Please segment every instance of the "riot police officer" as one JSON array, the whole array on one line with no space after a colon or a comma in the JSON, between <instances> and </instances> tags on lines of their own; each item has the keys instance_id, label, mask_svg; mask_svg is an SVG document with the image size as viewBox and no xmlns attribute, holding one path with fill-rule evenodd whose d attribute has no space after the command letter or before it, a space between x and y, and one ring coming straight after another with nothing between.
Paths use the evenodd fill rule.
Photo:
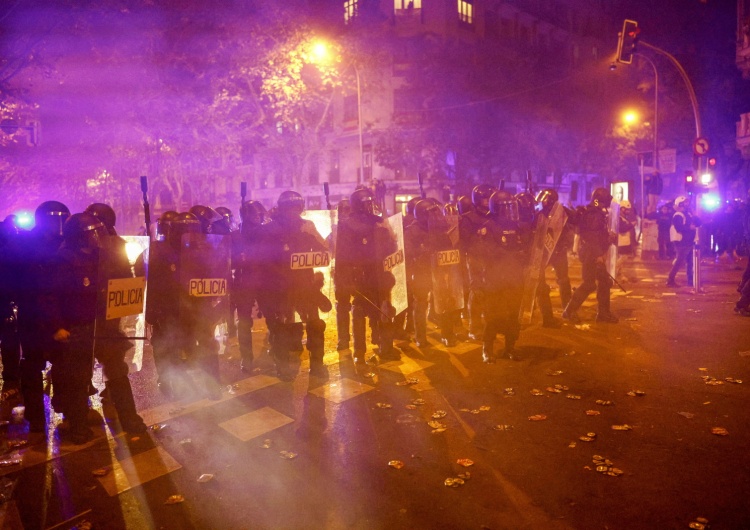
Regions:
<instances>
[{"instance_id":1,"label":"riot police officer","mask_svg":"<svg viewBox=\"0 0 750 530\"><path fill-rule=\"evenodd\" d=\"M377 329L380 350L379 354L382 360L400 360L400 354L393 345L395 312L391 303L391 290L395 283L395 278L391 272L383 268L383 258L398 250L398 246L392 234L381 217L375 215L373 192L367 189L359 189L354 191L350 197L352 213L348 221L339 226L337 246L337 268L343 267L355 294L352 306L353 322L354 362L363 362L366 350L365 323L364 317L369 318L374 334Z\"/></svg>"},{"instance_id":2,"label":"riot police officer","mask_svg":"<svg viewBox=\"0 0 750 530\"><path fill-rule=\"evenodd\" d=\"M131 434L145 432L146 426L137 412L128 376L128 367L123 357L130 345L126 337L118 331L118 320L105 320L103 308L98 305L106 297L107 279L132 277L127 256L122 254L119 245L111 246L112 241L104 224L96 217L87 213L71 215L64 225L64 241L59 252L59 260L53 276L54 301L49 305L51 329L55 330L52 336L59 348L53 359L52 379L56 397L69 424L71 441L77 444L86 442L92 436L86 421L94 354L103 366L107 389L123 429Z\"/></svg>"},{"instance_id":3,"label":"riot police officer","mask_svg":"<svg viewBox=\"0 0 750 530\"><path fill-rule=\"evenodd\" d=\"M337 350L341 351L349 349L351 337L351 319L352 299L354 295L352 281L348 276L349 270L345 267L341 268L337 266L333 272L334 292L336 304L337 344ZM337 204L337 217L338 221L337 225L333 227L331 237L334 255L336 255L337 247L336 243L338 239L338 228L342 223L346 223L351 213L351 206L348 198L344 198Z\"/></svg>"},{"instance_id":4,"label":"riot police officer","mask_svg":"<svg viewBox=\"0 0 750 530\"><path fill-rule=\"evenodd\" d=\"M257 292L261 274L257 267L257 262L252 259L254 254L258 252L262 225L265 221L266 209L260 202L251 200L243 203L240 213L242 223L240 232L233 240L232 263L235 269L233 287L231 295L236 306L238 319L237 332L241 361L241 370L251 372L254 359L252 331L253 325L253 309L257 300Z\"/></svg>"},{"instance_id":5,"label":"riot police officer","mask_svg":"<svg viewBox=\"0 0 750 530\"><path fill-rule=\"evenodd\" d=\"M8 243L0 259L2 266L0 280L18 307L18 329L23 355L20 366L20 380L25 409L24 417L29 423L30 432L41 433L45 431L45 416L42 372L53 344L44 308L48 301L51 273L63 235L63 227L70 214L68 207L59 201L44 201L35 211L35 226L31 231L20 234Z\"/></svg>"},{"instance_id":6,"label":"riot police officer","mask_svg":"<svg viewBox=\"0 0 750 530\"><path fill-rule=\"evenodd\" d=\"M414 303L413 288L410 276L407 273L407 309L399 314L394 321L395 333L394 338L401 340L409 340L415 330L414 315ZM405 235L409 226L415 223L415 212L416 204L423 199L419 197L413 197L406 203L406 212L403 216L403 230Z\"/></svg>"},{"instance_id":7,"label":"riot police officer","mask_svg":"<svg viewBox=\"0 0 750 530\"><path fill-rule=\"evenodd\" d=\"M490 201L490 214L493 221L489 226L490 243L492 247L491 258L486 263L484 286L486 300L485 311L486 326L483 337L483 360L487 363L495 363L494 339L498 333L504 334L505 344L501 358L514 359L514 346L520 334L519 314L523 292L524 247L518 222L518 202L509 192L500 190L492 194Z\"/></svg>"},{"instance_id":8,"label":"riot police officer","mask_svg":"<svg viewBox=\"0 0 750 530\"><path fill-rule=\"evenodd\" d=\"M302 263L294 258L309 253L323 254L327 252L325 243L310 222L303 220L301 216L304 210L304 199L298 192L286 191L281 193L277 202L278 213L271 221L263 226L261 230L259 260L260 282L257 294L259 306L264 315L272 337L270 353L276 364L278 377L288 382L295 378L290 356L297 340L295 332L295 314L299 317L305 325L307 340L306 344L310 354L310 376L328 379L328 371L323 362L325 322L319 317L319 308L328 312L331 308L330 302L320 291L323 286L322 276L314 273L312 264Z\"/></svg>"},{"instance_id":9,"label":"riot police officer","mask_svg":"<svg viewBox=\"0 0 750 530\"><path fill-rule=\"evenodd\" d=\"M491 258L490 254L489 227L491 220L489 216L489 201L491 196L496 190L493 186L486 184L479 184L473 188L471 201L474 208L461 215L459 226L461 251L466 258L469 280L468 314L469 318L469 338L476 340L481 340L484 328L482 317L484 305L483 295L484 291L483 284L487 260Z\"/></svg>"},{"instance_id":10,"label":"riot police officer","mask_svg":"<svg viewBox=\"0 0 750 530\"><path fill-rule=\"evenodd\" d=\"M218 222L223 225L222 227L222 233L229 233L235 231L234 216L232 212L229 208L222 206L216 207L215 211L223 217L223 220Z\"/></svg>"},{"instance_id":11,"label":"riot police officer","mask_svg":"<svg viewBox=\"0 0 750 530\"><path fill-rule=\"evenodd\" d=\"M431 259L432 248L429 239L429 227L428 222L431 217L439 214L439 207L431 201L421 200L416 205L414 212L415 222L406 227L404 234L406 261L406 271L413 299L413 305L412 309L415 328L415 342L418 347L423 348L429 346L427 339L427 317L430 292L432 288Z\"/></svg>"},{"instance_id":12,"label":"riot police officer","mask_svg":"<svg viewBox=\"0 0 750 530\"><path fill-rule=\"evenodd\" d=\"M580 318L576 312L591 293L596 291L598 305L597 322L616 323L618 319L610 312L610 291L612 280L606 268L606 258L610 245L615 243L617 235L609 231L608 218L608 210L613 198L605 188L596 188L592 193L592 197L590 203L578 213L578 231L580 238L579 258L582 264L582 283L573 293L570 301L566 307L562 316L573 323L580 323Z\"/></svg>"},{"instance_id":13,"label":"riot police officer","mask_svg":"<svg viewBox=\"0 0 750 530\"><path fill-rule=\"evenodd\" d=\"M146 321L152 328L150 341L158 377L158 387L167 398L181 397L186 393L189 384L184 369L183 355L189 351L189 332L186 321L180 318L181 290L180 278L181 270L180 250L182 234L199 234L201 230L200 221L192 214L187 212L181 213L166 211L157 222L157 241L151 242L148 272L148 295L146 309Z\"/></svg>"},{"instance_id":14,"label":"riot police officer","mask_svg":"<svg viewBox=\"0 0 750 530\"><path fill-rule=\"evenodd\" d=\"M575 218L574 213L561 205L568 219L549 258L548 263L554 270L563 309L567 306L572 294L571 285L568 272L568 259L567 254L572 244L574 233ZM537 300L543 320L543 327L559 327L560 323L553 315L550 293L550 287L542 276L537 292ZM542 216L549 219L553 206L559 201L559 196L556 190L549 188L544 188L536 195L536 201L540 211L537 217L537 224L542 221Z\"/></svg>"}]
</instances>

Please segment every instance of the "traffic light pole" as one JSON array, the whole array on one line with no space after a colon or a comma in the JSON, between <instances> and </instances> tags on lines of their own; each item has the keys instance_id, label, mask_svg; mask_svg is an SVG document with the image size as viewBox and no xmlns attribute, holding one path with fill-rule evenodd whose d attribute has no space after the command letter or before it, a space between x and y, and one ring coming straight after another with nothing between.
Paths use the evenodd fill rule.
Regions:
<instances>
[{"instance_id":1,"label":"traffic light pole","mask_svg":"<svg viewBox=\"0 0 750 530\"><path fill-rule=\"evenodd\" d=\"M641 40L638 43L647 48L668 58L676 68L680 74L686 86L691 102L694 116L696 132L696 139L702 138L702 132L699 108L697 98L691 82L685 70L676 58L668 52ZM696 233L696 240L694 243L692 259L693 259L693 287L695 293L702 292L701 283L701 255L699 229ZM699 159L698 175L702 172L701 159Z\"/></svg>"}]
</instances>

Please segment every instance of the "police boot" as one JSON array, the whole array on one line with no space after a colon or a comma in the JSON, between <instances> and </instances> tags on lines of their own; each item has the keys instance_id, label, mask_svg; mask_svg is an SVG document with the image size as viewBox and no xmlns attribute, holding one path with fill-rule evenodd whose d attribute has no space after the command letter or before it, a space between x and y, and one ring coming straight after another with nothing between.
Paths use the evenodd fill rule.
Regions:
<instances>
[{"instance_id":1,"label":"police boot","mask_svg":"<svg viewBox=\"0 0 750 530\"><path fill-rule=\"evenodd\" d=\"M345 350L349 349L350 335L350 311L342 311L337 313L336 318L337 332L338 336L337 351Z\"/></svg>"},{"instance_id":2,"label":"police boot","mask_svg":"<svg viewBox=\"0 0 750 530\"><path fill-rule=\"evenodd\" d=\"M329 373L327 368L323 361L323 352L312 353L311 351L310 356L310 376L326 381L329 379Z\"/></svg>"},{"instance_id":3,"label":"police boot","mask_svg":"<svg viewBox=\"0 0 750 530\"><path fill-rule=\"evenodd\" d=\"M354 353L353 354L354 362L364 362L367 349L366 338L366 318L363 311L355 306L352 313L352 329Z\"/></svg>"},{"instance_id":4,"label":"police boot","mask_svg":"<svg viewBox=\"0 0 750 530\"><path fill-rule=\"evenodd\" d=\"M516 360L517 358L514 347L514 342L511 342L506 339L506 343L503 350L501 357L502 359Z\"/></svg>"},{"instance_id":5,"label":"police boot","mask_svg":"<svg viewBox=\"0 0 750 530\"><path fill-rule=\"evenodd\" d=\"M496 361L496 357L494 351L494 341L486 341L483 343L483 347L482 354L483 362L489 364L494 364Z\"/></svg>"},{"instance_id":6,"label":"police boot","mask_svg":"<svg viewBox=\"0 0 750 530\"><path fill-rule=\"evenodd\" d=\"M127 376L117 378L106 383L106 387L116 410L120 424L125 431L130 434L138 434L146 431L146 426L143 420L137 413L131 385Z\"/></svg>"}]
</instances>

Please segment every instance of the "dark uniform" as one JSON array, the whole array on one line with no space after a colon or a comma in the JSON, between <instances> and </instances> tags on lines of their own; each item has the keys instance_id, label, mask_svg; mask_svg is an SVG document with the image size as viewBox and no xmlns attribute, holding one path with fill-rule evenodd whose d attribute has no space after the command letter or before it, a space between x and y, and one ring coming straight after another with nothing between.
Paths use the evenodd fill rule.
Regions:
<instances>
[{"instance_id":1,"label":"dark uniform","mask_svg":"<svg viewBox=\"0 0 750 530\"><path fill-rule=\"evenodd\" d=\"M558 286L563 310L567 306L572 295L571 285L568 270L568 251L572 245L574 234L574 226L576 222L574 212L565 208L567 219L556 245L547 264L554 269ZM544 277L542 277L537 291L537 300L543 319L543 327L559 327L559 322L554 318L550 295L551 290ZM538 194L536 199L542 210L537 215L536 226L542 221L542 216L548 216L553 206L558 200L558 193L552 189L543 189Z\"/></svg>"},{"instance_id":2,"label":"dark uniform","mask_svg":"<svg viewBox=\"0 0 750 530\"><path fill-rule=\"evenodd\" d=\"M597 187L592 194L592 201L578 213L578 231L580 238L579 258L582 264L582 283L574 292L568 305L563 313L563 318L567 319L574 323L580 322L577 311L585 300L592 292L596 291L598 305L597 322L617 323L617 318L610 312L610 290L612 282L606 267L606 256L610 246L616 242L616 234L610 233L609 229L607 209L611 205L612 197L606 189Z\"/></svg>"},{"instance_id":3,"label":"dark uniform","mask_svg":"<svg viewBox=\"0 0 750 530\"><path fill-rule=\"evenodd\" d=\"M132 277L129 263L123 247L115 237L108 235L105 226L94 215L83 213L71 216L64 226L65 240L59 252L59 259L53 275L54 302L48 306L51 329L55 330L53 337L58 347L53 357L52 379L55 391L53 405L60 409L69 421L71 440L75 443L84 443L91 435L86 420L88 409L88 397L92 392L91 383L94 354L102 365L107 382L106 388L118 414L121 426L129 433L143 433L147 428L136 411L124 355L130 348L130 341L119 331L119 319L105 320L105 312L107 281L112 278Z\"/></svg>"},{"instance_id":4,"label":"dark uniform","mask_svg":"<svg viewBox=\"0 0 750 530\"><path fill-rule=\"evenodd\" d=\"M412 307L407 309L412 311L415 328L415 342L418 347L430 346L427 340L427 319L429 298L432 287L431 264L431 257L433 250L428 223L428 216L439 211L438 205L426 200L422 200L417 203L415 219L404 231L407 283L413 301Z\"/></svg>"},{"instance_id":5,"label":"dark uniform","mask_svg":"<svg viewBox=\"0 0 750 530\"><path fill-rule=\"evenodd\" d=\"M272 337L270 353L276 364L278 376L283 380L290 381L296 377L291 365L290 352L295 350L297 341L296 322L304 323L307 336L306 344L310 354L310 376L327 379L328 373L323 361L325 323L319 316L318 310L330 311L331 307L330 301L321 293L323 278L315 273L311 267L294 265L293 255L312 252L323 253L327 251L326 245L311 222L300 218L304 208L304 199L297 192L287 191L281 194L278 201L278 214L261 229L260 250L257 256L261 279L257 293L259 306L264 315Z\"/></svg>"},{"instance_id":6,"label":"dark uniform","mask_svg":"<svg viewBox=\"0 0 750 530\"><path fill-rule=\"evenodd\" d=\"M191 213L164 212L157 224L158 230L158 240L151 243L149 251L150 257L148 267L148 293L146 309L146 321L151 327L150 341L158 377L158 387L167 398L180 397L186 391L187 379L184 369L183 354L189 350L189 333L184 322L180 319L179 308L181 288L180 282L181 266L180 256L181 236L185 233L199 233L201 228L198 220Z\"/></svg>"},{"instance_id":7,"label":"dark uniform","mask_svg":"<svg viewBox=\"0 0 750 530\"><path fill-rule=\"evenodd\" d=\"M492 245L488 236L491 222L489 215L489 199L496 189L486 184L479 184L472 190L472 203L474 208L461 216L459 223L460 243L462 254L466 256L469 284L468 313L469 317L469 337L476 340L483 338L484 326L482 319L484 304L485 288L484 284L486 268L491 256Z\"/></svg>"},{"instance_id":8,"label":"dark uniform","mask_svg":"<svg viewBox=\"0 0 750 530\"><path fill-rule=\"evenodd\" d=\"M339 268L337 265L333 272L334 291L336 306L336 320L338 340L337 343L337 350L349 350L351 337L352 300L354 295L352 282L347 278L347 272L345 268ZM343 198L337 206L337 225L332 227L331 240L332 250L335 258L337 248L338 230L341 223L345 223L351 214L351 210L348 198Z\"/></svg>"},{"instance_id":9,"label":"dark uniform","mask_svg":"<svg viewBox=\"0 0 750 530\"><path fill-rule=\"evenodd\" d=\"M387 360L400 359L400 353L393 347L394 333L393 309L390 303L391 288L396 284L392 272L384 270L383 258L399 249L392 234L382 218L375 215L372 192L366 189L355 190L350 199L352 214L345 223L340 224L337 239L337 269L345 275L346 280L355 294L352 305L353 321L354 357L355 362L363 361L366 350L364 317L369 318L373 333L377 332L380 348L380 357Z\"/></svg>"},{"instance_id":10,"label":"dark uniform","mask_svg":"<svg viewBox=\"0 0 750 530\"><path fill-rule=\"evenodd\" d=\"M8 244L3 254L1 280L18 306L18 329L23 355L20 365L20 380L25 409L24 415L31 432L45 432L45 420L43 378L42 374L54 344L46 310L49 300L51 272L57 257L57 250L62 242L63 226L70 213L65 205L57 201L46 201L35 210L35 227L29 233L22 233Z\"/></svg>"},{"instance_id":11,"label":"dark uniform","mask_svg":"<svg viewBox=\"0 0 750 530\"><path fill-rule=\"evenodd\" d=\"M241 369L247 372L251 371L254 359L252 331L253 325L253 310L257 300L257 294L261 273L257 268L257 260L253 260L253 256L259 251L261 229L265 218L266 210L259 201L248 201L243 204L240 211L242 221L241 230L233 234L232 262L234 269L234 279L231 293L233 304L237 309L237 332L241 361Z\"/></svg>"},{"instance_id":12,"label":"dark uniform","mask_svg":"<svg viewBox=\"0 0 750 530\"><path fill-rule=\"evenodd\" d=\"M486 266L484 274L485 312L486 325L483 337L483 360L487 363L495 362L494 341L498 332L505 336L505 344L502 357L514 360L514 346L520 334L519 315L523 292L523 268L526 256L518 221L518 208L516 200L510 193L503 191L496 191L490 199L490 210L492 221L488 226L489 254L485 260Z\"/></svg>"}]
</instances>

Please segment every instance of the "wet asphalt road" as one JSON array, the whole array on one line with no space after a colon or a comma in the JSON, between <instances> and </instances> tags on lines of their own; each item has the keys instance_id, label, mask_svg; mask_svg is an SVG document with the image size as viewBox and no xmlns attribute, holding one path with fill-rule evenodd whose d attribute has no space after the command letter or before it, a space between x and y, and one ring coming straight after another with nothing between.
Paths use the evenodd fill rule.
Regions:
<instances>
[{"instance_id":1,"label":"wet asphalt road","mask_svg":"<svg viewBox=\"0 0 750 530\"><path fill-rule=\"evenodd\" d=\"M259 357L259 372L241 373L236 345L231 342L222 357L222 372L227 388L219 403L195 397L170 404L156 391L153 365L147 350L143 369L131 376L140 412L158 428L137 440L98 428L99 438L82 448L62 444L59 439L18 450L22 463L0 468L6 485L14 485L12 500L2 505L5 528L108 528L231 529L254 528L605 528L618 529L685 528L702 516L715 528L750 528L750 467L747 401L750 394L750 319L733 315L736 284L745 263L704 263L705 293L664 287L668 263L634 261L623 264L626 295L613 290L612 308L620 318L619 324L595 324L593 305L582 308L583 328L543 329L537 320L522 333L518 346L520 360L483 365L480 344L468 342L451 349L440 348L436 331L430 337L435 347L423 350L402 342L403 362L354 366L349 352L335 352L336 334L329 321L326 362L332 375L328 383L308 378L304 353L295 383L278 382L267 355ZM594 454L623 472L615 477L597 471ZM3 434L10 441L26 439L22 424L12 423ZM462 485L447 487L444 481L469 472ZM261 350L265 333L257 322L256 351ZM164 504L171 495L182 495L183 503ZM578 284L580 269L573 260L573 285ZM726 437L711 433L716 426L726 429ZM474 464L463 468L456 460L469 458ZM388 465L394 459L404 463L400 470ZM709 385L706 376L724 383ZM104 468L102 478L91 473Z\"/></svg>"}]
</instances>

